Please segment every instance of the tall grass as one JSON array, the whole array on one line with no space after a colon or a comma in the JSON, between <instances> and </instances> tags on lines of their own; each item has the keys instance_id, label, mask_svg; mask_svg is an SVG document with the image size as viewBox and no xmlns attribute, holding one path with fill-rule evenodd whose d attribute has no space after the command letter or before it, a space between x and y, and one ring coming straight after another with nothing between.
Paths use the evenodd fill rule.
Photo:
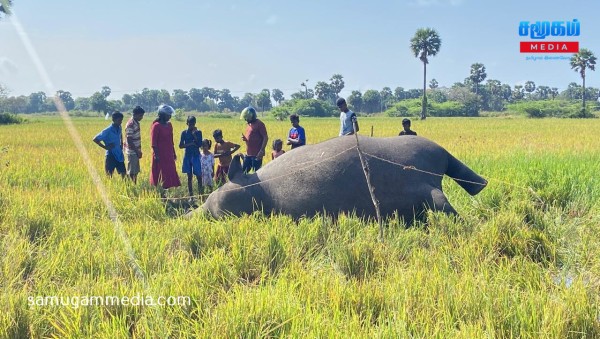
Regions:
<instances>
[{"instance_id":1,"label":"tall grass","mask_svg":"<svg viewBox=\"0 0 600 339\"><path fill-rule=\"evenodd\" d=\"M491 182L477 197L470 197L449 179L443 179L444 191L461 216L457 218L430 212L427 223L408 228L397 218L386 221L384 243L377 242L378 225L343 215L335 222L323 217L294 221L286 216L256 214L214 221L198 214L189 220L175 217L184 211L165 204L156 190L147 184L150 153L148 131L150 119L142 121L144 156L138 186L118 178L103 178L148 284L138 279L93 183L64 126L58 118L43 118L25 125L0 126L0 145L9 147L0 160L9 164L0 168L0 337L347 337L599 337L600 245L596 237L600 232L600 149L596 136L600 121L500 119L431 119L413 122L413 129L443 146ZM131 296L138 295L190 296L192 304L185 306L145 307L126 305L68 307L29 305L28 296ZM80 118L74 120L97 169L102 173L104 152L90 141L108 122L102 119ZM338 119L301 119L310 144L337 136ZM206 119L197 122L207 137L218 127L224 131L225 139L237 142L245 123L237 119ZM401 127L398 118L361 118L361 129L369 132L372 124L375 136L396 136ZM289 123L265 119L271 138L285 138ZM170 199L187 195L185 187L167 191ZM176 134L185 128L184 122L174 122Z\"/></svg>"}]
</instances>

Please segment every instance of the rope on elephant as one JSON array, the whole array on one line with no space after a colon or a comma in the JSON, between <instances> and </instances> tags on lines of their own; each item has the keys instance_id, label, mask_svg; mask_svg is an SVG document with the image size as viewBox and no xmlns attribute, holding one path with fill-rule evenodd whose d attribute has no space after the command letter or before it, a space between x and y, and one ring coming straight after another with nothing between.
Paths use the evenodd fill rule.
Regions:
<instances>
[{"instance_id":1,"label":"rope on elephant","mask_svg":"<svg viewBox=\"0 0 600 339\"><path fill-rule=\"evenodd\" d=\"M379 231L378 240L383 243L383 225L380 210L380 204L378 199L376 198L373 185L371 183L370 171L368 163L363 157L363 153L360 147L357 131L356 124L353 123L353 128L356 139L356 147L362 167L363 171L365 175L366 181L373 204L375 208L377 218L379 226Z\"/></svg>"},{"instance_id":2,"label":"rope on elephant","mask_svg":"<svg viewBox=\"0 0 600 339\"><path fill-rule=\"evenodd\" d=\"M299 170L303 170L330 160L356 148L358 149L359 145L358 140L356 145L331 156L321 160L313 160L301 163L291 168L292 172ZM391 161L363 151L359 151L365 155L372 158L398 166L405 170L412 170L426 174L441 177L447 176L444 174L436 173L420 169L412 165L408 165ZM217 194L244 189L248 187L259 185L271 181L277 180L281 178L290 176L288 171L284 174L268 179L262 180L258 182L251 184L220 191L212 191ZM542 198L530 187L521 186L497 179L493 178L484 178L489 182L497 182L523 190L531 193L540 203L544 204ZM201 194L189 196L168 198L161 198L162 201L173 201L186 200L192 198L206 198L211 194ZM485 186L486 184L448 176L448 177L454 180L477 185ZM368 181L369 189L371 192L371 187Z\"/></svg>"},{"instance_id":3,"label":"rope on elephant","mask_svg":"<svg viewBox=\"0 0 600 339\"><path fill-rule=\"evenodd\" d=\"M161 197L160 200L163 201L169 201L174 202L172 201L188 200L194 198L200 198L207 197L212 193L207 193L205 194L193 195L189 196L175 197Z\"/></svg>"},{"instance_id":4,"label":"rope on elephant","mask_svg":"<svg viewBox=\"0 0 600 339\"><path fill-rule=\"evenodd\" d=\"M405 170L412 170L423 173L431 175L440 177L444 177L446 174L441 174L427 171L418 168L412 165L408 165L391 161L368 153L364 152L363 153L368 156L379 160L385 162L401 167ZM526 191L528 191L533 194L536 199L543 204L543 200L541 198L531 187L527 187L521 186L504 181L498 179L492 178L484 178L489 182L494 181ZM476 182L463 179L456 178L446 175L450 178L454 180L477 185L485 186L488 184L484 183Z\"/></svg>"}]
</instances>

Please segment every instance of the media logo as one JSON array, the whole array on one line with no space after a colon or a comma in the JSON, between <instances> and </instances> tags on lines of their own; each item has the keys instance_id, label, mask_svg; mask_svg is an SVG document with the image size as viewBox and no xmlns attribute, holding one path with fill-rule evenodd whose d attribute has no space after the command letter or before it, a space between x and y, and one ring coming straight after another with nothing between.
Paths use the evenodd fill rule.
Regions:
<instances>
[{"instance_id":1,"label":"media logo","mask_svg":"<svg viewBox=\"0 0 600 339\"><path fill-rule=\"evenodd\" d=\"M579 52L579 41L539 41L551 37L575 37L580 35L580 23L578 19L574 19L571 21L536 21L534 24L529 21L521 21L519 25L519 36L525 37L529 37L538 41L520 41L520 53L575 53Z\"/></svg>"}]
</instances>

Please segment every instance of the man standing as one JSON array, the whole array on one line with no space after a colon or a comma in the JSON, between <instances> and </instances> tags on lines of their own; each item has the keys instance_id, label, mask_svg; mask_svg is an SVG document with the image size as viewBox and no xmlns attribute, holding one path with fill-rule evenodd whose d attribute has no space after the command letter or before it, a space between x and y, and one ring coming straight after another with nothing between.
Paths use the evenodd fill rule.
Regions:
<instances>
[{"instance_id":1,"label":"man standing","mask_svg":"<svg viewBox=\"0 0 600 339\"><path fill-rule=\"evenodd\" d=\"M133 110L133 116L127 122L125 131L126 133L125 148L125 152L127 156L128 163L127 164L127 173L133 182L136 183L138 175L140 171L140 160L142 157L141 138L140 121L144 118L145 110L140 106L136 106Z\"/></svg>"},{"instance_id":2,"label":"man standing","mask_svg":"<svg viewBox=\"0 0 600 339\"><path fill-rule=\"evenodd\" d=\"M182 131L179 146L180 149L185 149L182 167L182 172L187 174L188 178L188 192L190 197L193 201L193 176L195 175L197 179L199 195L203 192L202 184L202 180L201 159L200 150L203 140L202 132L196 126L196 117L192 116L188 116L186 123L188 127L186 130Z\"/></svg>"},{"instance_id":3,"label":"man standing","mask_svg":"<svg viewBox=\"0 0 600 339\"><path fill-rule=\"evenodd\" d=\"M407 118L406 118L402 120L402 123L403 129L399 134L399 136L408 135L417 135L417 133L415 131L411 130L411 120Z\"/></svg>"},{"instance_id":4,"label":"man standing","mask_svg":"<svg viewBox=\"0 0 600 339\"><path fill-rule=\"evenodd\" d=\"M340 111L341 111L340 116L340 131L339 136L352 135L360 130L359 129L356 114L347 108L347 104L344 98L338 98L336 104Z\"/></svg>"},{"instance_id":5,"label":"man standing","mask_svg":"<svg viewBox=\"0 0 600 339\"><path fill-rule=\"evenodd\" d=\"M288 145L291 145L291 149L297 148L306 144L306 139L305 132L304 128L299 125L299 116L295 114L290 115L290 120L292 127L289 132L287 142Z\"/></svg>"},{"instance_id":6,"label":"man standing","mask_svg":"<svg viewBox=\"0 0 600 339\"><path fill-rule=\"evenodd\" d=\"M117 110L111 114L112 120L112 124L95 136L93 140L97 145L106 150L105 169L107 175L111 177L115 169L123 178L126 172L125 167L122 140L122 130L121 126L123 119L123 114Z\"/></svg>"},{"instance_id":7,"label":"man standing","mask_svg":"<svg viewBox=\"0 0 600 339\"><path fill-rule=\"evenodd\" d=\"M262 161L265 154L265 149L268 141L268 137L266 127L263 122L256 118L256 110L252 107L247 107L242 112L241 116L247 123L246 131L242 135L242 139L246 144L247 149L243 164L243 171L247 174L251 169L256 172L262 165Z\"/></svg>"}]
</instances>

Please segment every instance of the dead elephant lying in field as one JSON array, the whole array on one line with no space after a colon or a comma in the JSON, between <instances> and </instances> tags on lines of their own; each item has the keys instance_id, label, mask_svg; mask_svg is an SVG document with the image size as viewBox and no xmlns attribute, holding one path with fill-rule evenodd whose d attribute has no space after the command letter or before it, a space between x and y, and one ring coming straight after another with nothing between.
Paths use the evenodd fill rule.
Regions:
<instances>
[{"instance_id":1,"label":"dead elephant lying in field","mask_svg":"<svg viewBox=\"0 0 600 339\"><path fill-rule=\"evenodd\" d=\"M229 172L230 181L210 195L202 206L202 210L217 218L227 215L240 215L259 210L286 214L296 218L321 214L355 213L362 217L376 217L375 208L371 199L359 157L354 136L333 138L319 144L303 146L288 152L268 164L253 174L244 174L241 169L240 156L236 156L232 161ZM478 175L440 146L430 140L416 136L373 138L359 136L360 147L369 164L375 195L379 202L382 217L391 217L395 211L409 223L422 216L427 208L452 214L457 214L442 191L441 182L444 174L456 179L457 183L472 195L479 193L488 182Z\"/></svg>"}]
</instances>

